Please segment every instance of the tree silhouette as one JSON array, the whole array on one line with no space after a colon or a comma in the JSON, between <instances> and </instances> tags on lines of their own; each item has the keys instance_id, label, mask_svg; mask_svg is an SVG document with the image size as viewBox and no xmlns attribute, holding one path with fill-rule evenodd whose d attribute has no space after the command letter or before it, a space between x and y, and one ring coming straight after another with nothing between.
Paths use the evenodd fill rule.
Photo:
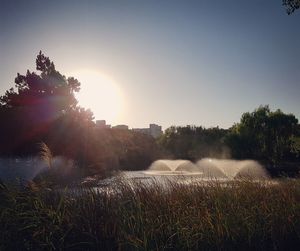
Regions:
<instances>
[{"instance_id":1,"label":"tree silhouette","mask_svg":"<svg viewBox=\"0 0 300 251\"><path fill-rule=\"evenodd\" d=\"M78 80L72 77L67 78L55 69L54 63L40 51L36 59L36 69L39 73L27 71L26 75L22 75L18 73L15 79L15 87L6 91L4 95L0 97L0 117L1 121L0 128L1 133L0 154L31 154L34 150L34 145L38 142L46 138L50 130L56 122L66 119L70 120L70 117L79 124L85 122L91 122L93 118L91 111L81 108L77 105L77 101L74 94L80 90L80 84Z\"/></svg>"},{"instance_id":2,"label":"tree silhouette","mask_svg":"<svg viewBox=\"0 0 300 251\"><path fill-rule=\"evenodd\" d=\"M55 69L54 63L49 60L49 58L44 56L40 50L36 60L36 69L41 72L39 75L34 72L27 71L26 75L22 75L18 73L15 82L16 92L13 87L5 93L5 95L0 97L0 102L1 108L29 107L42 108L44 112L49 111L48 115L58 116L63 113L76 109L77 101L75 98L74 93L80 91L80 83L72 77L67 79ZM53 114L49 113L53 112Z\"/></svg>"},{"instance_id":3,"label":"tree silhouette","mask_svg":"<svg viewBox=\"0 0 300 251\"><path fill-rule=\"evenodd\" d=\"M286 8L286 12L287 10L288 15L292 14L294 11L300 8L300 0L283 0L283 6L287 7Z\"/></svg>"}]
</instances>

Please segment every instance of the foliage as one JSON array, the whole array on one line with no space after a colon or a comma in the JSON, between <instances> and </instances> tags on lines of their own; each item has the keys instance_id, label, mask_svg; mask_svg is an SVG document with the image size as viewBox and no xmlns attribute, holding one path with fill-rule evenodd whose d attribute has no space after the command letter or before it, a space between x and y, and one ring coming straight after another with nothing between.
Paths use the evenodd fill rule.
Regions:
<instances>
[{"instance_id":1,"label":"foliage","mask_svg":"<svg viewBox=\"0 0 300 251\"><path fill-rule=\"evenodd\" d=\"M300 0L283 0L283 6L285 6L286 10L289 15L293 13L295 10L299 9L300 5Z\"/></svg>"},{"instance_id":2,"label":"foliage","mask_svg":"<svg viewBox=\"0 0 300 251\"><path fill-rule=\"evenodd\" d=\"M298 121L293 114L285 114L279 109L274 112L272 112L268 106L261 106L251 113L247 112L242 115L240 123L236 124L230 129L230 133L226 138L226 142L231 148L233 156L237 158L250 158L263 160L267 160L273 163L277 163L284 160L291 159L293 156L293 138L299 133L297 129L298 125Z\"/></svg>"},{"instance_id":3,"label":"foliage","mask_svg":"<svg viewBox=\"0 0 300 251\"><path fill-rule=\"evenodd\" d=\"M223 139L226 134L226 130L217 127L211 128L206 129L202 127L191 126L179 127L172 126L165 131L164 135L162 135L158 141L160 145L170 153L173 157L178 158L194 160L199 159L205 157L225 157L229 154L228 149L224 143Z\"/></svg>"},{"instance_id":4,"label":"foliage","mask_svg":"<svg viewBox=\"0 0 300 251\"><path fill-rule=\"evenodd\" d=\"M296 172L298 168L297 162L300 156L300 128L297 118L292 114L284 114L281 110L271 111L269 106L260 106L252 112L247 112L242 115L240 122L234 125L228 130L221 129L217 127L208 129L201 127L190 126L180 127L170 127L165 132L158 140L159 145L167 152L166 156L169 158L178 158L194 160L206 157L248 159L255 159L263 162L275 172L275 166L283 172L287 171L291 174ZM273 173L274 175L280 173Z\"/></svg>"},{"instance_id":5,"label":"foliage","mask_svg":"<svg viewBox=\"0 0 300 251\"><path fill-rule=\"evenodd\" d=\"M84 127L79 127L72 121L68 121L68 123L57 123L49 133L46 139L47 144L52 151L54 156L61 155L67 157L65 158L75 160L77 166L85 168L85 175L92 175L96 174L103 178L110 175L117 170L136 170L147 169L150 164L160 156L160 154L155 141L152 137L128 130L108 129L102 129L95 126L89 126L88 130ZM54 169L50 173L56 173ZM66 127L70 130L65 130Z\"/></svg>"},{"instance_id":6,"label":"foliage","mask_svg":"<svg viewBox=\"0 0 300 251\"><path fill-rule=\"evenodd\" d=\"M291 250L300 245L300 180L288 181L278 181L278 184L256 183L248 181L228 183L224 185L216 182L201 184L187 185L176 183L170 183L170 189L164 189L154 182L151 186L138 183L130 185L123 181L117 181L113 184L114 190L92 190L84 189L52 191L29 187L22 190L1 184L0 193L0 250L7 250Z\"/></svg>"},{"instance_id":7,"label":"foliage","mask_svg":"<svg viewBox=\"0 0 300 251\"><path fill-rule=\"evenodd\" d=\"M24 107L37 107L41 108L45 111L48 111L48 116L59 116L60 114L76 107L77 101L74 96L74 92L78 92L80 88L80 84L77 79L71 78L67 79L56 70L53 62L47 57L40 51L36 60L36 69L41 72L39 76L34 72L27 71L26 75L22 75L18 73L15 82L16 91L12 88L8 91L6 91L5 95L0 98L0 105L5 108Z\"/></svg>"},{"instance_id":8,"label":"foliage","mask_svg":"<svg viewBox=\"0 0 300 251\"><path fill-rule=\"evenodd\" d=\"M92 114L89 110L85 110L77 106L77 101L73 93L80 91L80 83L72 77L67 78L57 71L53 62L40 51L36 60L36 69L40 74L33 72L27 71L26 75L22 75L18 73L15 79L15 90L13 87L0 97L0 115L1 121L0 128L1 134L0 155L27 155L35 153L38 150L36 144L44 140L50 129L57 120L67 119L71 116L74 120L79 119L81 123L83 119L92 122Z\"/></svg>"}]
</instances>

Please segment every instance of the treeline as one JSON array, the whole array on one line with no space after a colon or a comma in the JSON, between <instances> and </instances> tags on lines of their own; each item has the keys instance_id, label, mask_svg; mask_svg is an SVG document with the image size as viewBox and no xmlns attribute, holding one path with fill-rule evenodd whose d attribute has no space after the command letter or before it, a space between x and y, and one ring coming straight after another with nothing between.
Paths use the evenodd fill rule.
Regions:
<instances>
[{"instance_id":1,"label":"treeline","mask_svg":"<svg viewBox=\"0 0 300 251\"><path fill-rule=\"evenodd\" d=\"M254 159L264 163L269 169L285 169L298 167L300 162L300 126L296 117L292 114L284 114L281 110L271 111L269 106L260 106L252 112L247 112L243 114L239 123L226 130L218 127L210 128L206 128L193 126L177 127L174 126L167 129L162 137L158 141L162 148L166 150L171 157L195 160L205 157L225 158L246 159Z\"/></svg>"},{"instance_id":2,"label":"treeline","mask_svg":"<svg viewBox=\"0 0 300 251\"><path fill-rule=\"evenodd\" d=\"M300 157L300 128L297 118L292 114L285 114L281 110L271 111L268 106L260 106L252 112L247 112L242 115L240 122L225 130L218 127L208 128L193 126L177 127L173 126L167 129L159 139L155 140L151 137L143 134L127 130L107 129L100 129L94 124L92 111L79 107L74 94L80 90L80 81L71 77L67 78L55 69L54 63L40 51L36 60L36 68L39 73L27 71L25 75L17 74L15 81L15 87L8 90L0 99L0 157L11 158L39 155L39 143L44 142L55 156L59 155L75 161L77 167L85 170L89 173L100 173L104 174L113 170L135 170L147 168L151 162L159 158L177 158L195 160L207 157L223 158L252 159L259 160L271 168L279 169L291 163L299 163Z\"/></svg>"},{"instance_id":3,"label":"treeline","mask_svg":"<svg viewBox=\"0 0 300 251\"><path fill-rule=\"evenodd\" d=\"M165 154L171 158L188 159L194 161L201 158L208 157L223 158L230 157L230 151L227 145L225 144L224 139L228 132L228 130L222 129L218 127L210 128L207 129L203 127L192 126L187 126L183 127L179 127L173 126L165 130L165 132L158 140L158 144L165 150Z\"/></svg>"},{"instance_id":4,"label":"treeline","mask_svg":"<svg viewBox=\"0 0 300 251\"><path fill-rule=\"evenodd\" d=\"M251 113L247 112L242 115L240 123L236 124L230 128L229 132L225 140L227 144L231 148L233 156L237 158L250 158L265 161L269 163L276 164L289 161L296 161L299 159L300 147L300 126L296 117L292 114L284 114L281 110L271 111L268 106L261 106Z\"/></svg>"}]
</instances>

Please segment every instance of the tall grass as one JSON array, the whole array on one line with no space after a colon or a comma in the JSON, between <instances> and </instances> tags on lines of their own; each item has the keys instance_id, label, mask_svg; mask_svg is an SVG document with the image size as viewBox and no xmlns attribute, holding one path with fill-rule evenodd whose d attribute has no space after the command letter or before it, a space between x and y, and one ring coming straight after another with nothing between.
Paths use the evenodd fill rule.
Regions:
<instances>
[{"instance_id":1,"label":"tall grass","mask_svg":"<svg viewBox=\"0 0 300 251\"><path fill-rule=\"evenodd\" d=\"M246 181L223 184L216 182L201 184L186 185L173 182L166 188L162 188L159 184L145 185L138 183L130 185L124 181L119 181L114 184L115 190L98 190L82 188L75 190L51 191L44 189L34 191L28 188L23 190L2 184L0 191L0 250L149 250L288 250L296 248L300 243L300 181L296 180L281 181L276 185Z\"/></svg>"}]
</instances>

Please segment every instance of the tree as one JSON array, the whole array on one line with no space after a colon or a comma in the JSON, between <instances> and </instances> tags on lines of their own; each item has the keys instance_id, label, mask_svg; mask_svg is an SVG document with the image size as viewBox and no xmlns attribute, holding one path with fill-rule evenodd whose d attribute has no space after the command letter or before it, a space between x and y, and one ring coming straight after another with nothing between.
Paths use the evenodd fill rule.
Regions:
<instances>
[{"instance_id":1,"label":"tree","mask_svg":"<svg viewBox=\"0 0 300 251\"><path fill-rule=\"evenodd\" d=\"M57 117L60 115L76 108L77 102L74 93L80 91L80 83L72 77L67 79L56 70L53 62L47 57L40 51L36 60L36 69L42 73L38 75L34 72L27 71L26 75L22 75L18 73L15 82L16 92L13 87L5 93L5 95L0 97L0 102L1 108L32 107L41 109L48 112L48 116L53 116Z\"/></svg>"},{"instance_id":2,"label":"tree","mask_svg":"<svg viewBox=\"0 0 300 251\"><path fill-rule=\"evenodd\" d=\"M223 141L223 139L226 134L226 130L216 127L207 129L202 127L191 126L179 127L172 126L165 131L164 135L161 136L158 141L161 147L169 153L175 158L179 158L192 160L196 160L205 157L225 157L226 154L228 154L227 149Z\"/></svg>"},{"instance_id":3,"label":"tree","mask_svg":"<svg viewBox=\"0 0 300 251\"><path fill-rule=\"evenodd\" d=\"M285 6L286 10L289 16L291 14L296 10L299 9L300 5L300 0L283 0L283 6Z\"/></svg>"},{"instance_id":4,"label":"tree","mask_svg":"<svg viewBox=\"0 0 300 251\"><path fill-rule=\"evenodd\" d=\"M93 117L91 111L81 108L77 105L77 101L74 94L80 90L80 84L78 80L72 77L67 78L56 70L54 63L40 51L36 59L36 69L40 74L27 70L26 76L18 73L15 79L15 87L6 91L4 95L0 97L0 117L1 121L0 128L1 133L0 154L30 154L34 152L34 146L36 143L44 140L55 122L62 119L70 119L79 121L79 125L84 121L91 122Z\"/></svg>"},{"instance_id":5,"label":"tree","mask_svg":"<svg viewBox=\"0 0 300 251\"><path fill-rule=\"evenodd\" d=\"M297 136L298 119L292 114L285 114L279 109L274 112L270 110L269 106L260 106L251 113L247 112L242 115L240 123L233 126L230 130L230 132L226 138L226 142L230 147L234 156L238 158L251 158L263 160L266 160L272 163L277 163L292 157L293 153L293 140L296 134Z\"/></svg>"}]
</instances>

